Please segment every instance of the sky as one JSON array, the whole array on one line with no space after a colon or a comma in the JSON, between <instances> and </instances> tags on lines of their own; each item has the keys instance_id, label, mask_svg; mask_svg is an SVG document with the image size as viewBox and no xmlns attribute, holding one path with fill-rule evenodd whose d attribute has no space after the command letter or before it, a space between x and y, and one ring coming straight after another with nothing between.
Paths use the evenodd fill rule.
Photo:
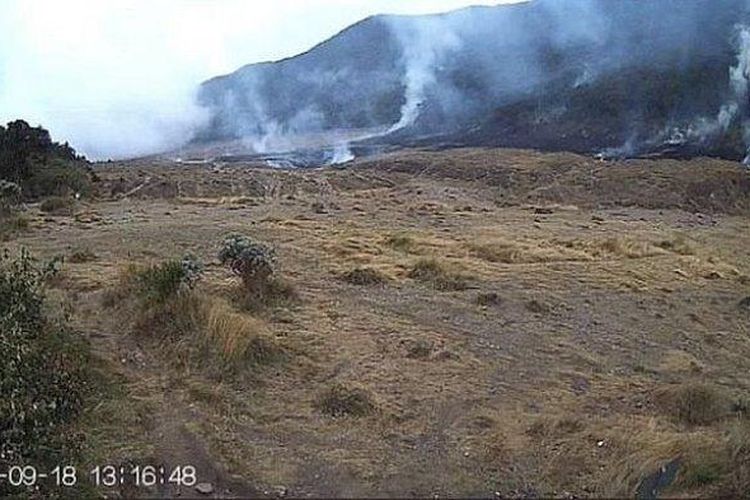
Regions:
<instances>
[{"instance_id":1,"label":"sky","mask_svg":"<svg viewBox=\"0 0 750 500\"><path fill-rule=\"evenodd\" d=\"M0 124L20 117L50 130L55 140L69 141L76 149L94 159L119 158L158 152L180 142L205 116L205 111L193 105L193 97L197 84L210 77L230 72L245 64L288 57L304 51L364 17L380 13L417 14L440 12L471 5L489 5L514 2L510 0L279 0L265 1L243 0L0 0Z\"/></svg>"}]
</instances>

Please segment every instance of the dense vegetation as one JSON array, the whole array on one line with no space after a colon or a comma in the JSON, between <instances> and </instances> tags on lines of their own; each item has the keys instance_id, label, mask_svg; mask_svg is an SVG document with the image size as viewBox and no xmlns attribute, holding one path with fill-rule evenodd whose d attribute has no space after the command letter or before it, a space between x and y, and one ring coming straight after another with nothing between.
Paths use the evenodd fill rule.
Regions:
<instances>
[{"instance_id":1,"label":"dense vegetation","mask_svg":"<svg viewBox=\"0 0 750 500\"><path fill-rule=\"evenodd\" d=\"M40 267L24 250L15 258L6 251L0 258L0 393L0 470L7 472L12 467L33 464L39 472L52 469L59 464L65 464L76 458L78 444L74 434L66 431L81 410L86 382L85 370L87 351L84 343L71 332L64 315L53 313L45 298L45 280L56 270L54 266ZM32 484L13 489L6 480L0 483L0 496L33 491Z\"/></svg>"},{"instance_id":2,"label":"dense vegetation","mask_svg":"<svg viewBox=\"0 0 750 500\"><path fill-rule=\"evenodd\" d=\"M90 190L92 177L85 158L81 156L67 143L62 144L52 141L49 132L41 127L33 127L21 119L0 127L0 179L16 183L21 187L24 198L33 199L51 195L66 196L77 193L85 196Z\"/></svg>"}]
</instances>

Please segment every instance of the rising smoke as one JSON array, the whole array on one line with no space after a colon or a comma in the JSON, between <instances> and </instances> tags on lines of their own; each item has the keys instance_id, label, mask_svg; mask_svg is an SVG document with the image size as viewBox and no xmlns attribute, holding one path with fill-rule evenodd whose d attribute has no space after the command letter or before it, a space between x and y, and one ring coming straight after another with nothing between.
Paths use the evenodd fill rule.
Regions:
<instances>
[{"instance_id":1,"label":"rising smoke","mask_svg":"<svg viewBox=\"0 0 750 500\"><path fill-rule=\"evenodd\" d=\"M328 137L332 161L351 158L347 141L453 133L505 118L496 111L535 102L529 124L548 127L564 120L582 130L585 121L594 131L583 131L579 143L596 147L592 135L613 146L626 143L626 155L660 143L709 142L740 124L748 140L748 63L750 40L749 0L534 0L525 4L487 8L469 8L442 15L416 17L378 16L365 20L305 54L280 63L248 66L229 76L204 83L199 100L213 116L201 139L244 139L256 152L298 147L302 136ZM342 142L340 131L347 131L347 140ZM678 88L677 94L669 94L671 86ZM563 136L551 128L550 136ZM522 111L513 120L524 120Z\"/></svg>"}]
</instances>

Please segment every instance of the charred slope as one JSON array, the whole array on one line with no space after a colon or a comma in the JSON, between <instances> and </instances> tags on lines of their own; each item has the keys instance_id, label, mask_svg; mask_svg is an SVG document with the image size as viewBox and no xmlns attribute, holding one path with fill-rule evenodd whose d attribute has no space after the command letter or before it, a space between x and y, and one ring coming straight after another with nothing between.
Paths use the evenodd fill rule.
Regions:
<instances>
[{"instance_id":1,"label":"charred slope","mask_svg":"<svg viewBox=\"0 0 750 500\"><path fill-rule=\"evenodd\" d=\"M374 140L395 143L448 143L529 147L586 152L608 150L614 154L631 155L650 151L677 150L687 154L709 154L742 160L750 142L747 83L750 58L749 0L537 0L520 5L469 8L437 16L377 16L366 19L299 56L274 63L248 65L232 74L204 82L198 99L212 111L213 119L198 139L219 140L377 126L390 127L389 133Z\"/></svg>"}]
</instances>

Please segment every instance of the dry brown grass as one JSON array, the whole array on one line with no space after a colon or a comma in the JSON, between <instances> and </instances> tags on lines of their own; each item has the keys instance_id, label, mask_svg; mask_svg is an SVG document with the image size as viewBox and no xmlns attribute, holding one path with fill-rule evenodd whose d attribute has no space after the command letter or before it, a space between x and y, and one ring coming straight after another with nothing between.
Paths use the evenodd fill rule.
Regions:
<instances>
[{"instance_id":1,"label":"dry brown grass","mask_svg":"<svg viewBox=\"0 0 750 500\"><path fill-rule=\"evenodd\" d=\"M376 285L382 284L388 282L388 277L376 269L370 268L355 268L343 274L342 279L348 283L361 286Z\"/></svg>"},{"instance_id":2,"label":"dry brown grass","mask_svg":"<svg viewBox=\"0 0 750 500\"><path fill-rule=\"evenodd\" d=\"M645 240L619 236L602 239L584 240L572 240L564 243L567 247L586 252L591 258L600 259L624 258L631 259L637 259L661 255L667 252L655 243Z\"/></svg>"},{"instance_id":3,"label":"dry brown grass","mask_svg":"<svg viewBox=\"0 0 750 500\"><path fill-rule=\"evenodd\" d=\"M57 215L72 215L76 206L76 202L72 197L55 196L51 196L42 201L39 207L42 212Z\"/></svg>"},{"instance_id":4,"label":"dry brown grass","mask_svg":"<svg viewBox=\"0 0 750 500\"><path fill-rule=\"evenodd\" d=\"M493 497L602 496L632 497L642 480L678 458L682 463L668 496L739 495L747 491L747 433L733 427L743 421L739 410L722 417L708 398L688 396L685 405L659 395L658 386L695 380L740 391L748 387L747 306L748 260L747 210L736 216L644 207L634 188L611 203L608 192L570 191L570 181L621 186L614 174L660 180L669 170L658 163L618 169L600 163L582 172L576 156L474 151L471 162L461 151L430 154L429 162L398 167L398 157L372 169L279 172L252 168L180 168L165 174L159 165L136 169L105 167L111 180L126 176L137 186L145 175L166 176L183 193L207 198L205 204L186 204L141 191L136 198L95 204L101 221L85 225L74 220L37 217L19 240L48 256L82 241L100 256L95 262L67 267L66 290L76 293L76 316L106 361L126 373L136 399L151 402L141 417L155 451L149 456L188 464L205 456L263 491L273 485L286 485L290 496L342 497L389 496ZM115 282L117 262L175 255L188 248L209 265L196 291L205 297L174 305L171 314L143 326L140 338L125 334L139 311L122 296L110 301L118 307L102 312L95 302L101 288ZM222 233L247 230L277 248L285 273L305 300L269 310L264 299L246 308L236 279L213 263ZM342 282L343 274L356 268L377 270L392 278L391 285L356 289ZM465 273L477 288L471 293L438 293L450 276ZM547 206L553 202L581 204L578 211L554 208L551 214L536 214L524 205ZM179 460L169 455L188 426L199 442L185 442ZM260 191L254 203L225 203L218 197ZM330 207L326 216L310 214L310 201L321 199ZM259 366L255 360L273 360L280 346L284 368ZM710 178L711 160L693 167L696 179ZM134 440L125 436L115 457L128 456ZM188 317L193 310L196 319L177 329L173 315ZM90 292L70 287L84 280L91 282ZM359 415L366 417L331 420L322 415ZM553 174L540 174L551 162L561 166ZM147 362L138 364L130 354L141 351ZM207 476L219 492L228 485ZM174 327L177 335L159 339ZM502 190L504 204L493 204ZM640 361L647 370L630 369ZM339 379L345 388L330 388ZM498 181L488 190L486 179Z\"/></svg>"},{"instance_id":5,"label":"dry brown grass","mask_svg":"<svg viewBox=\"0 0 750 500\"><path fill-rule=\"evenodd\" d=\"M553 244L543 240L533 241L514 241L497 239L481 242L474 242L468 245L469 250L472 255L489 262L508 264L523 264L562 261L568 261L591 260L591 256L582 251Z\"/></svg>"},{"instance_id":6,"label":"dry brown grass","mask_svg":"<svg viewBox=\"0 0 750 500\"><path fill-rule=\"evenodd\" d=\"M396 250L408 253L415 248L416 243L413 237L407 234L400 233L398 234L390 235L385 239L384 243L388 246Z\"/></svg>"},{"instance_id":7,"label":"dry brown grass","mask_svg":"<svg viewBox=\"0 0 750 500\"><path fill-rule=\"evenodd\" d=\"M226 363L235 364L247 362L262 364L278 359L281 354L281 350L274 342L269 334L268 327L264 321L236 311L228 304L220 300L210 300L207 306L208 311L204 329L202 329L203 341L209 348L217 350L221 359Z\"/></svg>"},{"instance_id":8,"label":"dry brown grass","mask_svg":"<svg viewBox=\"0 0 750 500\"><path fill-rule=\"evenodd\" d=\"M194 290L183 290L163 301L145 301L139 293L137 279L145 267L131 264L121 268L117 284L104 294L104 306L116 309L117 313L130 323L132 331L139 336L162 344L177 362L182 365L208 366L214 364L212 360L219 361L219 371L273 362L283 357L285 351L275 343L266 322L247 313L236 310L226 300Z\"/></svg>"},{"instance_id":9,"label":"dry brown grass","mask_svg":"<svg viewBox=\"0 0 750 500\"><path fill-rule=\"evenodd\" d=\"M284 278L278 277L270 277L260 282L256 282L247 288L242 282L234 294L233 298L235 303L241 308L252 313L258 313L270 308L286 307L294 304L299 301L299 295L294 284Z\"/></svg>"},{"instance_id":10,"label":"dry brown grass","mask_svg":"<svg viewBox=\"0 0 750 500\"><path fill-rule=\"evenodd\" d=\"M342 417L346 416L359 417L365 416L372 413L377 409L369 392L359 387L346 385L341 383L335 383L320 394L314 404L320 411L333 417Z\"/></svg>"},{"instance_id":11,"label":"dry brown grass","mask_svg":"<svg viewBox=\"0 0 750 500\"><path fill-rule=\"evenodd\" d=\"M408 277L431 285L436 289L440 291L456 291L465 290L468 286L466 277L454 271L450 270L447 266L436 259L419 259L408 273Z\"/></svg>"},{"instance_id":12,"label":"dry brown grass","mask_svg":"<svg viewBox=\"0 0 750 500\"><path fill-rule=\"evenodd\" d=\"M496 306L500 306L503 302L503 298L496 292L487 292L483 293L479 293L476 298L476 303L483 307Z\"/></svg>"},{"instance_id":13,"label":"dry brown grass","mask_svg":"<svg viewBox=\"0 0 750 500\"><path fill-rule=\"evenodd\" d=\"M629 237L615 237L611 238L550 240L544 238L513 240L499 238L479 239L466 245L471 255L490 262L508 264L527 264L566 261L587 261L607 259L637 259L672 253L683 255L693 255L696 249L683 237L655 242L645 239Z\"/></svg>"},{"instance_id":14,"label":"dry brown grass","mask_svg":"<svg viewBox=\"0 0 750 500\"><path fill-rule=\"evenodd\" d=\"M70 255L67 260L71 263L77 264L81 264L91 262L97 260L97 254L87 247L77 247L71 251Z\"/></svg>"},{"instance_id":15,"label":"dry brown grass","mask_svg":"<svg viewBox=\"0 0 750 500\"><path fill-rule=\"evenodd\" d=\"M659 390L655 395L657 403L665 412L678 422L690 425L708 425L728 416L730 409L730 399L723 391L712 385L701 383L687 383Z\"/></svg>"}]
</instances>

